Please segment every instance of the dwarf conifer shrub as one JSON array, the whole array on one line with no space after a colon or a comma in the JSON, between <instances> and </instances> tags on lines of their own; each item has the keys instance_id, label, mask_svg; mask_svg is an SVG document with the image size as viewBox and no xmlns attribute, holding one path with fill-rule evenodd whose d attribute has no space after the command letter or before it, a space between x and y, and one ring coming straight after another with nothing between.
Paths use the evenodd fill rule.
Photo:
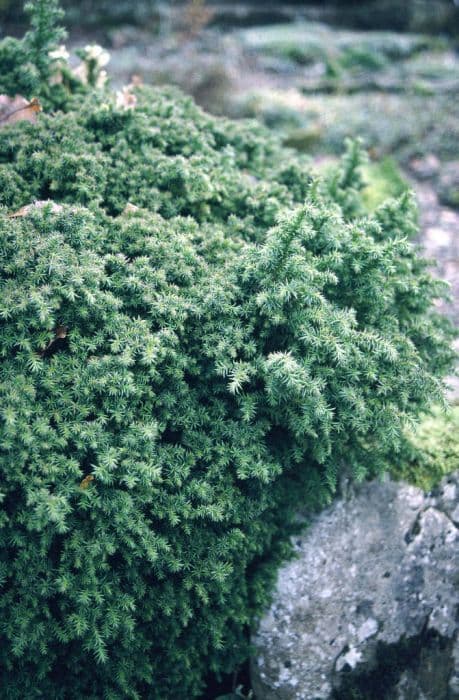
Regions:
<instances>
[{"instance_id":1,"label":"dwarf conifer shrub","mask_svg":"<svg viewBox=\"0 0 459 700\"><path fill-rule=\"evenodd\" d=\"M0 92L13 95L17 94L38 95L42 97L51 90L50 81L52 73L52 59L49 54L67 34L58 24L64 14L58 5L58 0L36 0L25 4L25 10L30 17L31 27L22 40L11 37L7 37L0 42Z\"/></svg>"},{"instance_id":2,"label":"dwarf conifer shrub","mask_svg":"<svg viewBox=\"0 0 459 700\"><path fill-rule=\"evenodd\" d=\"M359 479L384 469L400 442L404 426L442 392L442 379L451 368L450 328L431 308L444 287L430 277L409 238L415 228L412 202L407 194L364 218L359 196L359 150L351 144L340 167L320 181L310 176L306 163L284 150L259 126L214 119L177 92L142 88L130 94L128 103L105 91L83 92L71 109L40 114L34 123L23 121L0 126L0 685L4 698L188 700L201 694L207 674L230 672L247 656L247 629L267 599L277 560L288 551L286 540L298 508L325 504L344 469Z\"/></svg>"}]
</instances>

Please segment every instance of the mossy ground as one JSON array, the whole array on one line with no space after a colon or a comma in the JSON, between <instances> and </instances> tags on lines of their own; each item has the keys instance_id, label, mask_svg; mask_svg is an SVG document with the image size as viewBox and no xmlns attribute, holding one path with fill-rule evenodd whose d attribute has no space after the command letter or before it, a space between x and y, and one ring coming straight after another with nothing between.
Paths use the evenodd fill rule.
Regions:
<instances>
[{"instance_id":1,"label":"mossy ground","mask_svg":"<svg viewBox=\"0 0 459 700\"><path fill-rule=\"evenodd\" d=\"M400 456L400 460L396 463L391 471L391 475L397 479L402 479L421 488L427 492L436 486L443 477L459 469L459 404L446 409L439 407L434 407L431 414L422 419L418 426L407 431L407 444Z\"/></svg>"}]
</instances>

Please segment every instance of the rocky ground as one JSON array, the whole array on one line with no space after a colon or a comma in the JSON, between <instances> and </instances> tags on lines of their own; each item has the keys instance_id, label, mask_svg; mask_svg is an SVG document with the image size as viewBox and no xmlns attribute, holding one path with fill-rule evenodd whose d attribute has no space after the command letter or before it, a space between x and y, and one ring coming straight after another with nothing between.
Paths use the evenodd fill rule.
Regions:
<instances>
[{"instance_id":1,"label":"rocky ground","mask_svg":"<svg viewBox=\"0 0 459 700\"><path fill-rule=\"evenodd\" d=\"M420 210L421 232L421 237L420 241L427 256L434 261L434 271L440 278L449 282L451 286L451 302L447 304L442 304L442 310L446 313L459 325L459 210L443 205L439 200L438 195L431 183L419 182L414 182L413 185L416 192ZM451 388L450 397L452 401L457 402L459 398L459 377L450 377L450 384ZM459 350L459 343L455 343L458 350Z\"/></svg>"},{"instance_id":2,"label":"rocky ground","mask_svg":"<svg viewBox=\"0 0 459 700\"><path fill-rule=\"evenodd\" d=\"M435 190L430 183L416 182L412 184L416 192L420 210L420 218L422 229L421 243L428 257L436 261L436 271L439 277L446 280L451 284L452 300L450 304L445 304L444 309L458 324L459 320L459 211L441 203Z\"/></svg>"},{"instance_id":3,"label":"rocky ground","mask_svg":"<svg viewBox=\"0 0 459 700\"><path fill-rule=\"evenodd\" d=\"M257 699L270 700L456 700L459 696L459 648L457 610L459 591L457 586L459 507L459 482L457 473L444 479L440 487L428 495L414 487L385 480L363 485L351 498L339 500L318 516L295 542L298 557L280 570L272 605L261 621L252 641L256 649L252 663L252 677Z\"/></svg>"}]
</instances>

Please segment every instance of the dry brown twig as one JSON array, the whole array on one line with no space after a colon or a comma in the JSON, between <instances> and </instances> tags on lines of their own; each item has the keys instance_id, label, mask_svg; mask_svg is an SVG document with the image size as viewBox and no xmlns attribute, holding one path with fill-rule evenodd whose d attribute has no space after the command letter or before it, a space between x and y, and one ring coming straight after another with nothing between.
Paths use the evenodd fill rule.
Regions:
<instances>
[{"instance_id":1,"label":"dry brown twig","mask_svg":"<svg viewBox=\"0 0 459 700\"><path fill-rule=\"evenodd\" d=\"M206 0L188 0L188 1L184 9L180 24L182 28L182 35L185 40L196 38L200 33L209 23L215 14L214 10L206 5Z\"/></svg>"}]
</instances>

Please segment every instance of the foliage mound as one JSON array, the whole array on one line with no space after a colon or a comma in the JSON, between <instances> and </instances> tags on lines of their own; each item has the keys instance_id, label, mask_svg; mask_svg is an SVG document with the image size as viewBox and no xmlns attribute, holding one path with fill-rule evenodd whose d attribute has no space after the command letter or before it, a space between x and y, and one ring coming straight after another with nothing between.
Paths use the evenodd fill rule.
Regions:
<instances>
[{"instance_id":1,"label":"foliage mound","mask_svg":"<svg viewBox=\"0 0 459 700\"><path fill-rule=\"evenodd\" d=\"M199 696L209 672L231 672L247 655L247 628L264 603L298 508L325 504L344 468L358 479L385 468L402 440L404 425L442 393L442 377L451 369L450 327L432 311L432 301L444 292L441 283L432 280L408 237L415 231L413 208L409 195L382 205L371 217L362 217L360 151L351 144L339 168L321 179L311 177L304 161L283 150L260 126L218 120L201 112L192 101L173 92L139 89L119 98L104 90L72 91L72 84L63 82L57 92L43 89L49 108L36 119L0 126L0 684L4 698L139 698L183 700ZM66 110L51 112L53 95Z\"/></svg>"}]
</instances>

